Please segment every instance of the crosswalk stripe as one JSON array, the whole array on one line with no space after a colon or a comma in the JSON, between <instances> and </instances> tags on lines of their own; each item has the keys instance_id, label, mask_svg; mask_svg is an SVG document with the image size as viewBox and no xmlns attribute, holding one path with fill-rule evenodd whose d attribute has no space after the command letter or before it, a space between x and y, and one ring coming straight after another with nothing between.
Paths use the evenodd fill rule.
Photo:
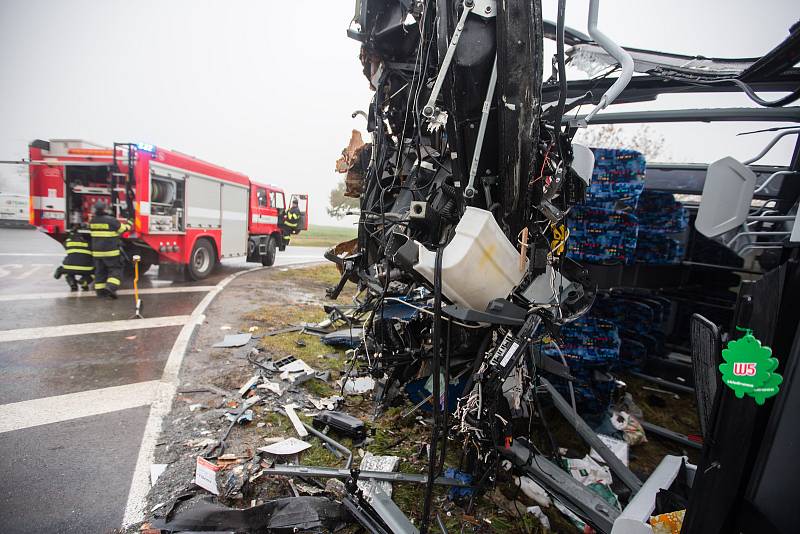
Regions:
<instances>
[{"instance_id":1,"label":"crosswalk stripe","mask_svg":"<svg viewBox=\"0 0 800 534\"><path fill-rule=\"evenodd\" d=\"M44 327L26 328L0 331L0 342L7 342L67 336L82 335L131 330L183 325L187 323L191 316L187 315L161 317L100 322L85 323Z\"/></svg>"},{"instance_id":2,"label":"crosswalk stripe","mask_svg":"<svg viewBox=\"0 0 800 534\"><path fill-rule=\"evenodd\" d=\"M147 405L151 403L157 391L159 381L155 380L73 393L0 405L0 433L7 432L79 418L98 415Z\"/></svg>"}]
</instances>

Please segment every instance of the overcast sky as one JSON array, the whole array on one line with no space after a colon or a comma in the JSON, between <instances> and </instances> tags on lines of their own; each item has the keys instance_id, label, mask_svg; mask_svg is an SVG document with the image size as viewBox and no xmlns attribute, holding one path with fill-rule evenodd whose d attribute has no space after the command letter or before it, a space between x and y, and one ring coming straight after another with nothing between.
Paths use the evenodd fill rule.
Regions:
<instances>
[{"instance_id":1,"label":"overcast sky","mask_svg":"<svg viewBox=\"0 0 800 534\"><path fill-rule=\"evenodd\" d=\"M358 60L359 44L344 34L353 13L353 0L274 1L140 0L0 0L0 159L18 159L27 156L27 143L36 138L82 138L104 144L128 141L146 142L185 152L295 192L311 193L311 223L331 224L325 212L329 191L340 177L332 171L353 127L364 128L363 118L351 119L351 111L367 108L371 93ZM781 41L792 23L800 17L798 1L604 1L600 10L600 28L623 45L721 57L760 56ZM709 161L728 153L744 157L761 149L764 135L733 139L732 133L755 125L725 125L717 136L701 126L690 136L680 124L660 127L670 144L669 152L673 159ZM744 97L728 96L713 99L681 96L658 102L658 107L750 105ZM14 167L0 166L0 191L27 192L26 174ZM568 0L567 25L586 31L587 0ZM544 0L544 17L555 20L556 0ZM776 161L787 158L788 140L777 147Z\"/></svg>"}]
</instances>

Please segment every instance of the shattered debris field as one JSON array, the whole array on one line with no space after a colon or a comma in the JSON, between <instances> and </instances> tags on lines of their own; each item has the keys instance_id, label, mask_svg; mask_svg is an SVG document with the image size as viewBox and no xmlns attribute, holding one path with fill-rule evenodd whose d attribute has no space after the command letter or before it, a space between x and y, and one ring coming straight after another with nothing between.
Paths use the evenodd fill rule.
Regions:
<instances>
[{"instance_id":1,"label":"shattered debris field","mask_svg":"<svg viewBox=\"0 0 800 534\"><path fill-rule=\"evenodd\" d=\"M329 318L322 306L332 303L324 297L326 288L336 285L340 276L335 266L330 264L307 267L261 270L239 277L222 292L209 308L188 349L171 413L164 420L162 434L157 444L154 465L167 464L149 494L147 521L130 532L181 517L209 497L225 507L243 509L296 495L337 497L337 485L324 477L271 475L272 465L289 464L343 468L345 456L312 434L303 436L283 410L291 404L301 421L312 427L314 416L326 409L343 412L364 422L367 438L355 439L328 427L328 435L353 452L353 466L357 468L365 456L396 457L392 467L400 473L427 474L428 463L427 446L431 436L429 404L421 407L404 395L398 395L392 405L378 412L373 390L342 395L340 380L352 364L345 349L324 344L319 332L299 330L301 325L316 325ZM581 532L556 506L542 506L549 497L531 498L512 474L501 466L496 473L496 483L480 492L436 486L432 509L450 532ZM696 410L690 396L643 391L637 378L620 376L646 421L689 435L698 433ZM591 451L552 405L542 404L544 418L532 417L531 440L543 449L551 446L540 438L551 433L562 458L584 459ZM648 442L629 447L630 469L645 480L666 454L687 455L696 462L696 452L648 435ZM390 491L392 499L416 526L420 523L425 484L394 482ZM283 373L273 365L288 356L300 359L314 375L303 380L295 373ZM207 482L195 483L198 457L205 457L218 470L213 478L217 492L209 491ZM458 470L464 457L463 444L450 437L444 467ZM263 449L295 438L311 446L297 453L274 455ZM252 336L244 345L227 348L212 347L226 337L241 333ZM536 515L527 512L530 506L540 506L550 529L546 530ZM348 285L336 302L341 305L351 302L354 285ZM344 526L347 532L360 532L355 522ZM230 426L223 448L217 446ZM610 487L616 491L625 491L615 483Z\"/></svg>"}]
</instances>

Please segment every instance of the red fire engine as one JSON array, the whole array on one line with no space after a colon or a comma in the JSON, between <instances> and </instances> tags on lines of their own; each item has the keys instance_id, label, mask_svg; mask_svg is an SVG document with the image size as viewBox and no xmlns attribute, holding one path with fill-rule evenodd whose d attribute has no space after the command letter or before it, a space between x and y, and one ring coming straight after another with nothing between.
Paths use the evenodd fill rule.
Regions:
<instances>
[{"instance_id":1,"label":"red fire engine","mask_svg":"<svg viewBox=\"0 0 800 534\"><path fill-rule=\"evenodd\" d=\"M282 190L275 186L257 183L244 175L181 153L146 144L116 143L110 148L76 140L36 140L30 144L30 222L62 243L69 229L87 223L91 217L94 203L105 199L119 220L133 220L133 229L122 236L124 256L131 258L135 253L141 256L140 273L155 264L159 264L159 277L174 278L184 276L197 280L209 275L220 259L245 256L247 261L270 265L274 263L277 250L284 251L293 230L283 224L288 207ZM296 231L308 229L308 195L293 195L298 201L301 216Z\"/></svg>"}]
</instances>

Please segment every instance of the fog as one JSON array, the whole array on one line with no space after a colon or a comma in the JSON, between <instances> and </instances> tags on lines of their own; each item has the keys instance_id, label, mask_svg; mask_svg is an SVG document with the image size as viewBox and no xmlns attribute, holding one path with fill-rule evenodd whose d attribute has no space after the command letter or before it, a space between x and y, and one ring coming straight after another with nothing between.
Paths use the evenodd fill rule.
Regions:
<instances>
[{"instance_id":1,"label":"fog","mask_svg":"<svg viewBox=\"0 0 800 534\"><path fill-rule=\"evenodd\" d=\"M344 34L353 13L353 1L214 1L2 0L0 8L0 160L26 158L28 142L37 138L80 138L103 144L128 141L143 142L178 150L279 186L288 192L309 192L312 224L345 224L327 217L328 193L340 178L332 169L353 128L364 128L364 118L351 119L351 111L367 108L371 94L358 59L359 45ZM760 56L781 41L800 14L796 1L776 2L644 2L603 1L600 12L600 27L623 45L710 56ZM749 124L704 127L703 134L687 134L685 125L663 125L656 128L667 137L671 158L705 162L729 153L742 157L757 152L769 134L733 138L735 132L761 126ZM645 107L752 105L741 95L706 98L683 95L664 99ZM21 166L0 165L0 191L27 193L27 170ZM585 32L588 1L568 1L567 24ZM789 151L789 139L779 144L772 158L786 161ZM544 2L545 17L554 20L556 1ZM544 62L549 73L549 54Z\"/></svg>"}]
</instances>

